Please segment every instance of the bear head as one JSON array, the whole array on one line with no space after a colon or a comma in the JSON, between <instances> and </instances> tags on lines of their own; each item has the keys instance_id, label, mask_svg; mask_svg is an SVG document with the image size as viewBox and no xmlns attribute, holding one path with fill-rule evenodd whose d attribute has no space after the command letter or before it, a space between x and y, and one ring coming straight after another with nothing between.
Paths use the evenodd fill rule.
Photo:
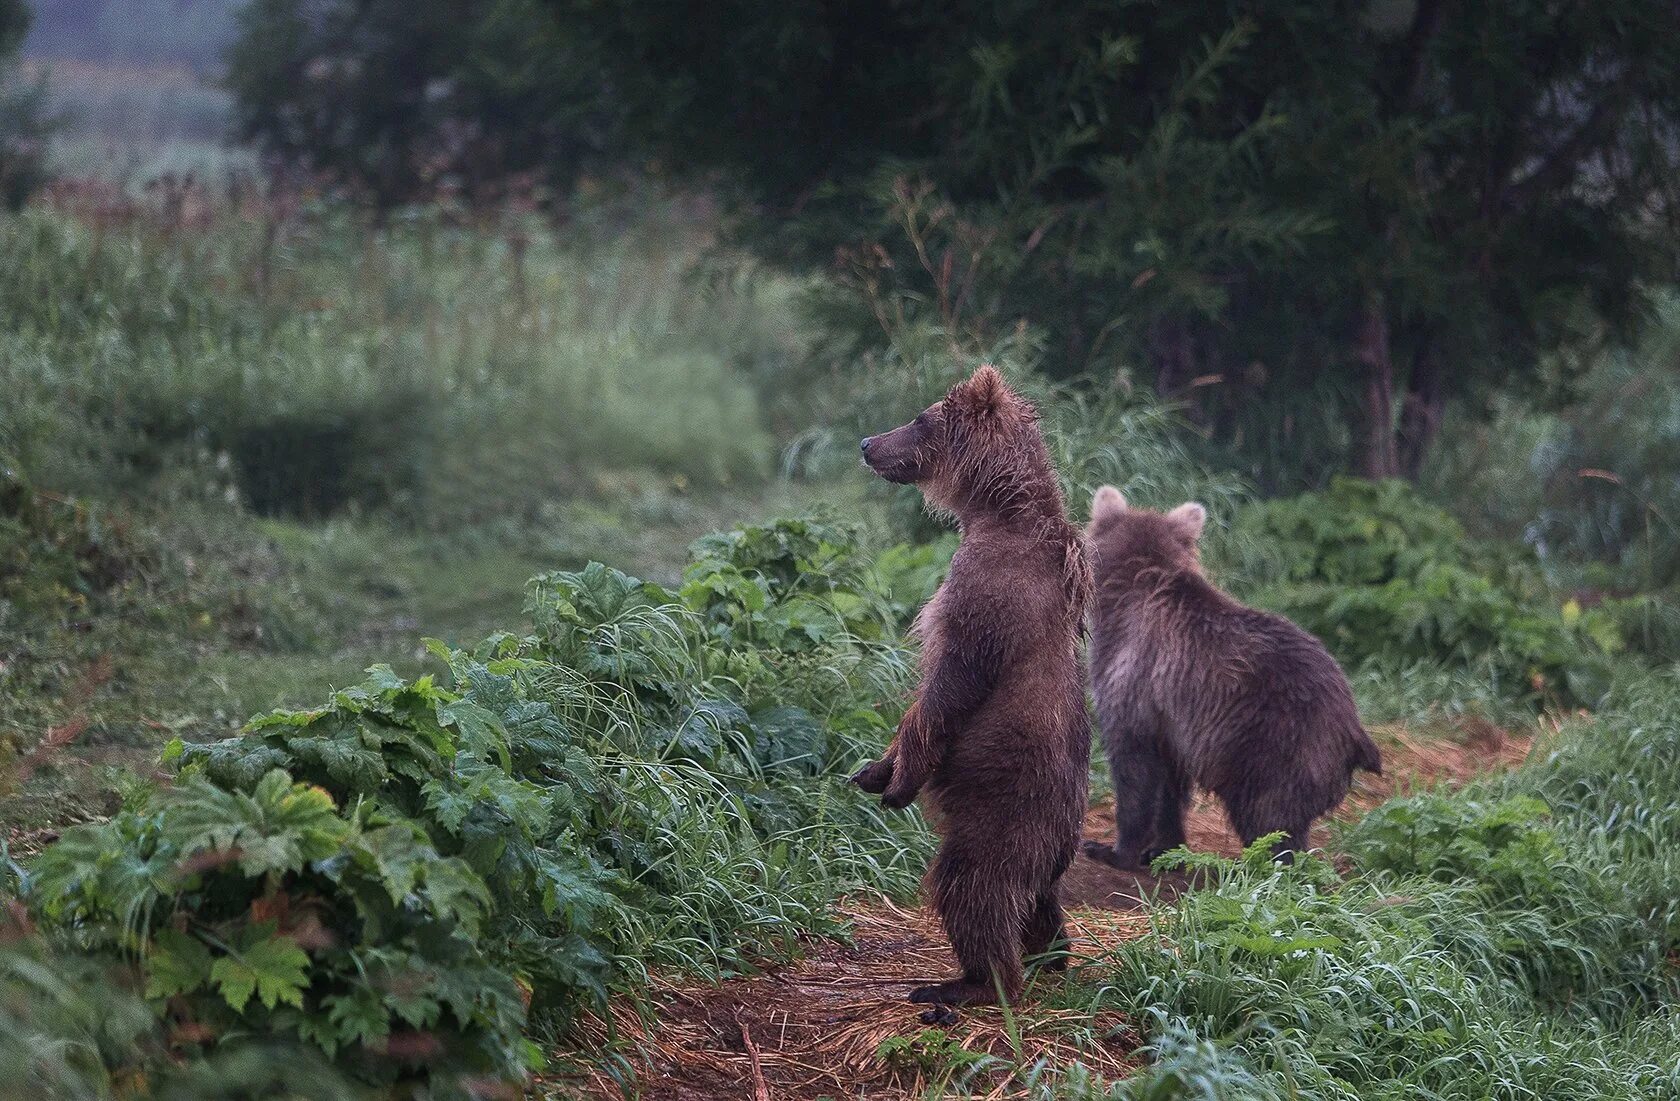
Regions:
<instances>
[{"instance_id":1,"label":"bear head","mask_svg":"<svg viewBox=\"0 0 1680 1101\"><path fill-rule=\"evenodd\" d=\"M998 370L985 364L906 425L862 440L863 461L873 472L891 482L918 486L931 505L962 516L979 508L1012 514L1037 500L1060 511L1061 498L1038 427L1035 407L1009 389Z\"/></svg>"},{"instance_id":2,"label":"bear head","mask_svg":"<svg viewBox=\"0 0 1680 1101\"><path fill-rule=\"evenodd\" d=\"M1096 573L1099 586L1106 581L1129 581L1144 571L1200 570L1198 543L1207 519L1206 507L1191 501L1164 513L1131 507L1118 489L1104 484L1093 496L1088 536L1097 559Z\"/></svg>"}]
</instances>

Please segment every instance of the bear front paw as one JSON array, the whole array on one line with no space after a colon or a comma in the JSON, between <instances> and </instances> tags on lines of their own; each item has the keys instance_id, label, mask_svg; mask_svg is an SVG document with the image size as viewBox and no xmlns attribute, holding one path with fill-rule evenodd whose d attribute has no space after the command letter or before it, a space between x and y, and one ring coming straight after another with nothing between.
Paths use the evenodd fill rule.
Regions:
<instances>
[{"instance_id":1,"label":"bear front paw","mask_svg":"<svg viewBox=\"0 0 1680 1101\"><path fill-rule=\"evenodd\" d=\"M914 802L919 789L905 785L895 785L886 789L882 796L882 804L889 809L904 809Z\"/></svg>"},{"instance_id":2,"label":"bear front paw","mask_svg":"<svg viewBox=\"0 0 1680 1101\"><path fill-rule=\"evenodd\" d=\"M893 763L891 758L885 758L880 760L868 762L852 775L851 782L867 793L874 795L880 795L888 789L893 777Z\"/></svg>"}]
</instances>

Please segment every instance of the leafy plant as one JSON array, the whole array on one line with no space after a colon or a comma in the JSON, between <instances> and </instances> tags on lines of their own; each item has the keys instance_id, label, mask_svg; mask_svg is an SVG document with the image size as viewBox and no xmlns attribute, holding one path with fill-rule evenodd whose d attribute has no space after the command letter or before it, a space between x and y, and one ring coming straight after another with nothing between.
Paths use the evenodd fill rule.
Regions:
<instances>
[{"instance_id":1,"label":"leafy plant","mask_svg":"<svg viewBox=\"0 0 1680 1101\"><path fill-rule=\"evenodd\" d=\"M969 1050L947 1032L939 1028L926 1028L915 1034L889 1037L877 1044L874 1057L897 1069L928 1075L935 1075L942 1079L960 1078L966 1074L971 1074L992 1062L993 1058L983 1053Z\"/></svg>"},{"instance_id":2,"label":"leafy plant","mask_svg":"<svg viewBox=\"0 0 1680 1101\"><path fill-rule=\"evenodd\" d=\"M1415 575L1425 565L1463 560L1465 535L1462 526L1444 510L1424 500L1413 488L1400 481L1369 482L1342 476L1321 491L1259 502L1240 512L1227 550L1231 566L1250 583L1313 582L1335 585L1376 585Z\"/></svg>"},{"instance_id":3,"label":"leafy plant","mask_svg":"<svg viewBox=\"0 0 1680 1101\"><path fill-rule=\"evenodd\" d=\"M1230 534L1215 538L1209 555L1221 580L1228 564L1231 584L1260 604L1287 615L1318 636L1349 666L1379 665L1390 671L1430 663L1488 678L1500 696L1533 704L1593 705L1609 687L1608 655L1622 646L1613 625L1604 618L1584 619L1544 585L1535 566L1502 549L1468 539L1452 517L1401 482L1372 483L1339 478L1327 490L1256 504L1239 512Z\"/></svg>"},{"instance_id":4,"label":"leafy plant","mask_svg":"<svg viewBox=\"0 0 1680 1101\"><path fill-rule=\"evenodd\" d=\"M1546 823L1550 816L1548 805L1533 796L1515 795L1487 802L1472 797L1431 794L1388 803L1367 814L1347 837L1364 870L1430 878L1446 882L1469 878L1484 884L1501 900L1512 901L1555 891L1562 887L1556 872L1563 851L1555 834Z\"/></svg>"},{"instance_id":5,"label":"leafy plant","mask_svg":"<svg viewBox=\"0 0 1680 1101\"><path fill-rule=\"evenodd\" d=\"M708 624L714 636L737 648L763 648L797 653L815 650L834 638L853 637L875 642L890 637L897 625L892 608L880 600L867 573L874 563L857 551L858 532L809 520L778 520L760 527L703 537L690 549L695 558L685 573L682 598ZM901 550L893 562L902 576L906 552Z\"/></svg>"},{"instance_id":6,"label":"leafy plant","mask_svg":"<svg viewBox=\"0 0 1680 1101\"><path fill-rule=\"evenodd\" d=\"M340 1053L360 1077L389 1082L415 1075L429 1059L438 1088L473 1074L514 1075L535 1058L518 1036L525 1014L517 976L479 942L492 906L488 888L463 859L438 853L417 826L366 803L344 809L326 792L274 768L246 791L219 786L195 772L148 803L104 823L73 828L34 864L27 894L48 923L74 931L83 946L141 958L147 1001L192 1023L192 1044L208 1047L247 1035L308 1041L329 1055Z\"/></svg>"},{"instance_id":7,"label":"leafy plant","mask_svg":"<svg viewBox=\"0 0 1680 1101\"><path fill-rule=\"evenodd\" d=\"M558 1031L615 989L635 991L654 967L721 975L794 950L800 931L839 932L832 900L861 886L903 892L914 887L925 835L914 822L890 825L874 803L838 781L892 729L873 690L903 680L904 657L881 638L893 621L866 554L820 524L792 521L703 541L687 584L702 610L734 597L719 575L762 581L766 623L795 623L812 596L855 610L820 633L736 634L710 626L740 621L694 610L669 591L597 564L532 580L532 634L494 636L468 651L432 644L447 676L406 679L383 666L316 708L261 715L235 740L168 748L180 777L166 790L138 798L110 821L71 829L33 864L24 894L47 926L101 957L135 961L150 1005L194 1023L192 1045L216 1052L244 1036L311 1045L364 1082L423 1081L440 1096L479 1076L510 1079L538 1061L525 1024ZM873 670L849 685L844 675L816 686L814 670ZM802 582L807 566L833 565L827 580Z\"/></svg>"}]
</instances>

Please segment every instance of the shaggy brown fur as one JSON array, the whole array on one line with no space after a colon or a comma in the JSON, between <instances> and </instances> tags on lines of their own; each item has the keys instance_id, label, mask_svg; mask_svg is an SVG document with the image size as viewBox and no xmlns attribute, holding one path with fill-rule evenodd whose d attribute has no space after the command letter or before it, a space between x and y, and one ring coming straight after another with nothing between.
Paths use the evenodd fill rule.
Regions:
<instances>
[{"instance_id":1,"label":"shaggy brown fur","mask_svg":"<svg viewBox=\"0 0 1680 1101\"><path fill-rule=\"evenodd\" d=\"M862 441L865 464L891 482L917 485L930 503L956 515L962 536L948 578L918 616L922 673L918 692L885 756L861 769L853 780L892 807L905 807L926 787L944 840L925 881L963 970L958 979L914 990L911 1000L949 1005L986 1003L1019 994L1023 959L1067 943L1055 884L1075 856L1086 801L1090 738L1078 644L1092 581L1081 532L1068 519L1033 407L1008 389L996 370L985 365L906 426Z\"/></svg>"},{"instance_id":2,"label":"shaggy brown fur","mask_svg":"<svg viewBox=\"0 0 1680 1101\"><path fill-rule=\"evenodd\" d=\"M1307 846L1311 822L1342 802L1355 767L1381 772L1380 753L1361 726L1347 678L1319 641L1283 617L1248 608L1217 589L1201 573L1197 544L1207 515L1201 504L1185 504L1165 514L1129 508L1119 491L1106 485L1095 495L1089 532L1095 557L1096 588L1091 643L1093 691L1116 792L1116 845L1085 842L1086 854L1122 868L1136 869L1184 841L1183 815L1195 784L1218 795L1243 843L1280 829L1287 837L1275 850L1282 859Z\"/></svg>"}]
</instances>

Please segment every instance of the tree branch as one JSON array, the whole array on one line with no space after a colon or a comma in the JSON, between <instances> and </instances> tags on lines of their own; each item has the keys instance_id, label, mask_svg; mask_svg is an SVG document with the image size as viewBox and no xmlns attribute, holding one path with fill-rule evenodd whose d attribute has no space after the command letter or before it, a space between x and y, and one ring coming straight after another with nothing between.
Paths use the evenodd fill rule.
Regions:
<instances>
[{"instance_id":1,"label":"tree branch","mask_svg":"<svg viewBox=\"0 0 1680 1101\"><path fill-rule=\"evenodd\" d=\"M1501 192L1501 208L1511 210L1526 206L1537 193L1551 190L1562 185L1585 157L1603 144L1617 129L1632 99L1631 94L1636 67L1630 65L1605 89L1581 125L1545 156L1537 167L1522 179L1508 182Z\"/></svg>"},{"instance_id":2,"label":"tree branch","mask_svg":"<svg viewBox=\"0 0 1680 1101\"><path fill-rule=\"evenodd\" d=\"M1396 105L1401 112L1414 109L1421 91L1428 48L1439 30L1443 12L1442 0L1419 0L1411 26L1406 37L1403 57L1398 69L1401 76L1396 92Z\"/></svg>"}]
</instances>

